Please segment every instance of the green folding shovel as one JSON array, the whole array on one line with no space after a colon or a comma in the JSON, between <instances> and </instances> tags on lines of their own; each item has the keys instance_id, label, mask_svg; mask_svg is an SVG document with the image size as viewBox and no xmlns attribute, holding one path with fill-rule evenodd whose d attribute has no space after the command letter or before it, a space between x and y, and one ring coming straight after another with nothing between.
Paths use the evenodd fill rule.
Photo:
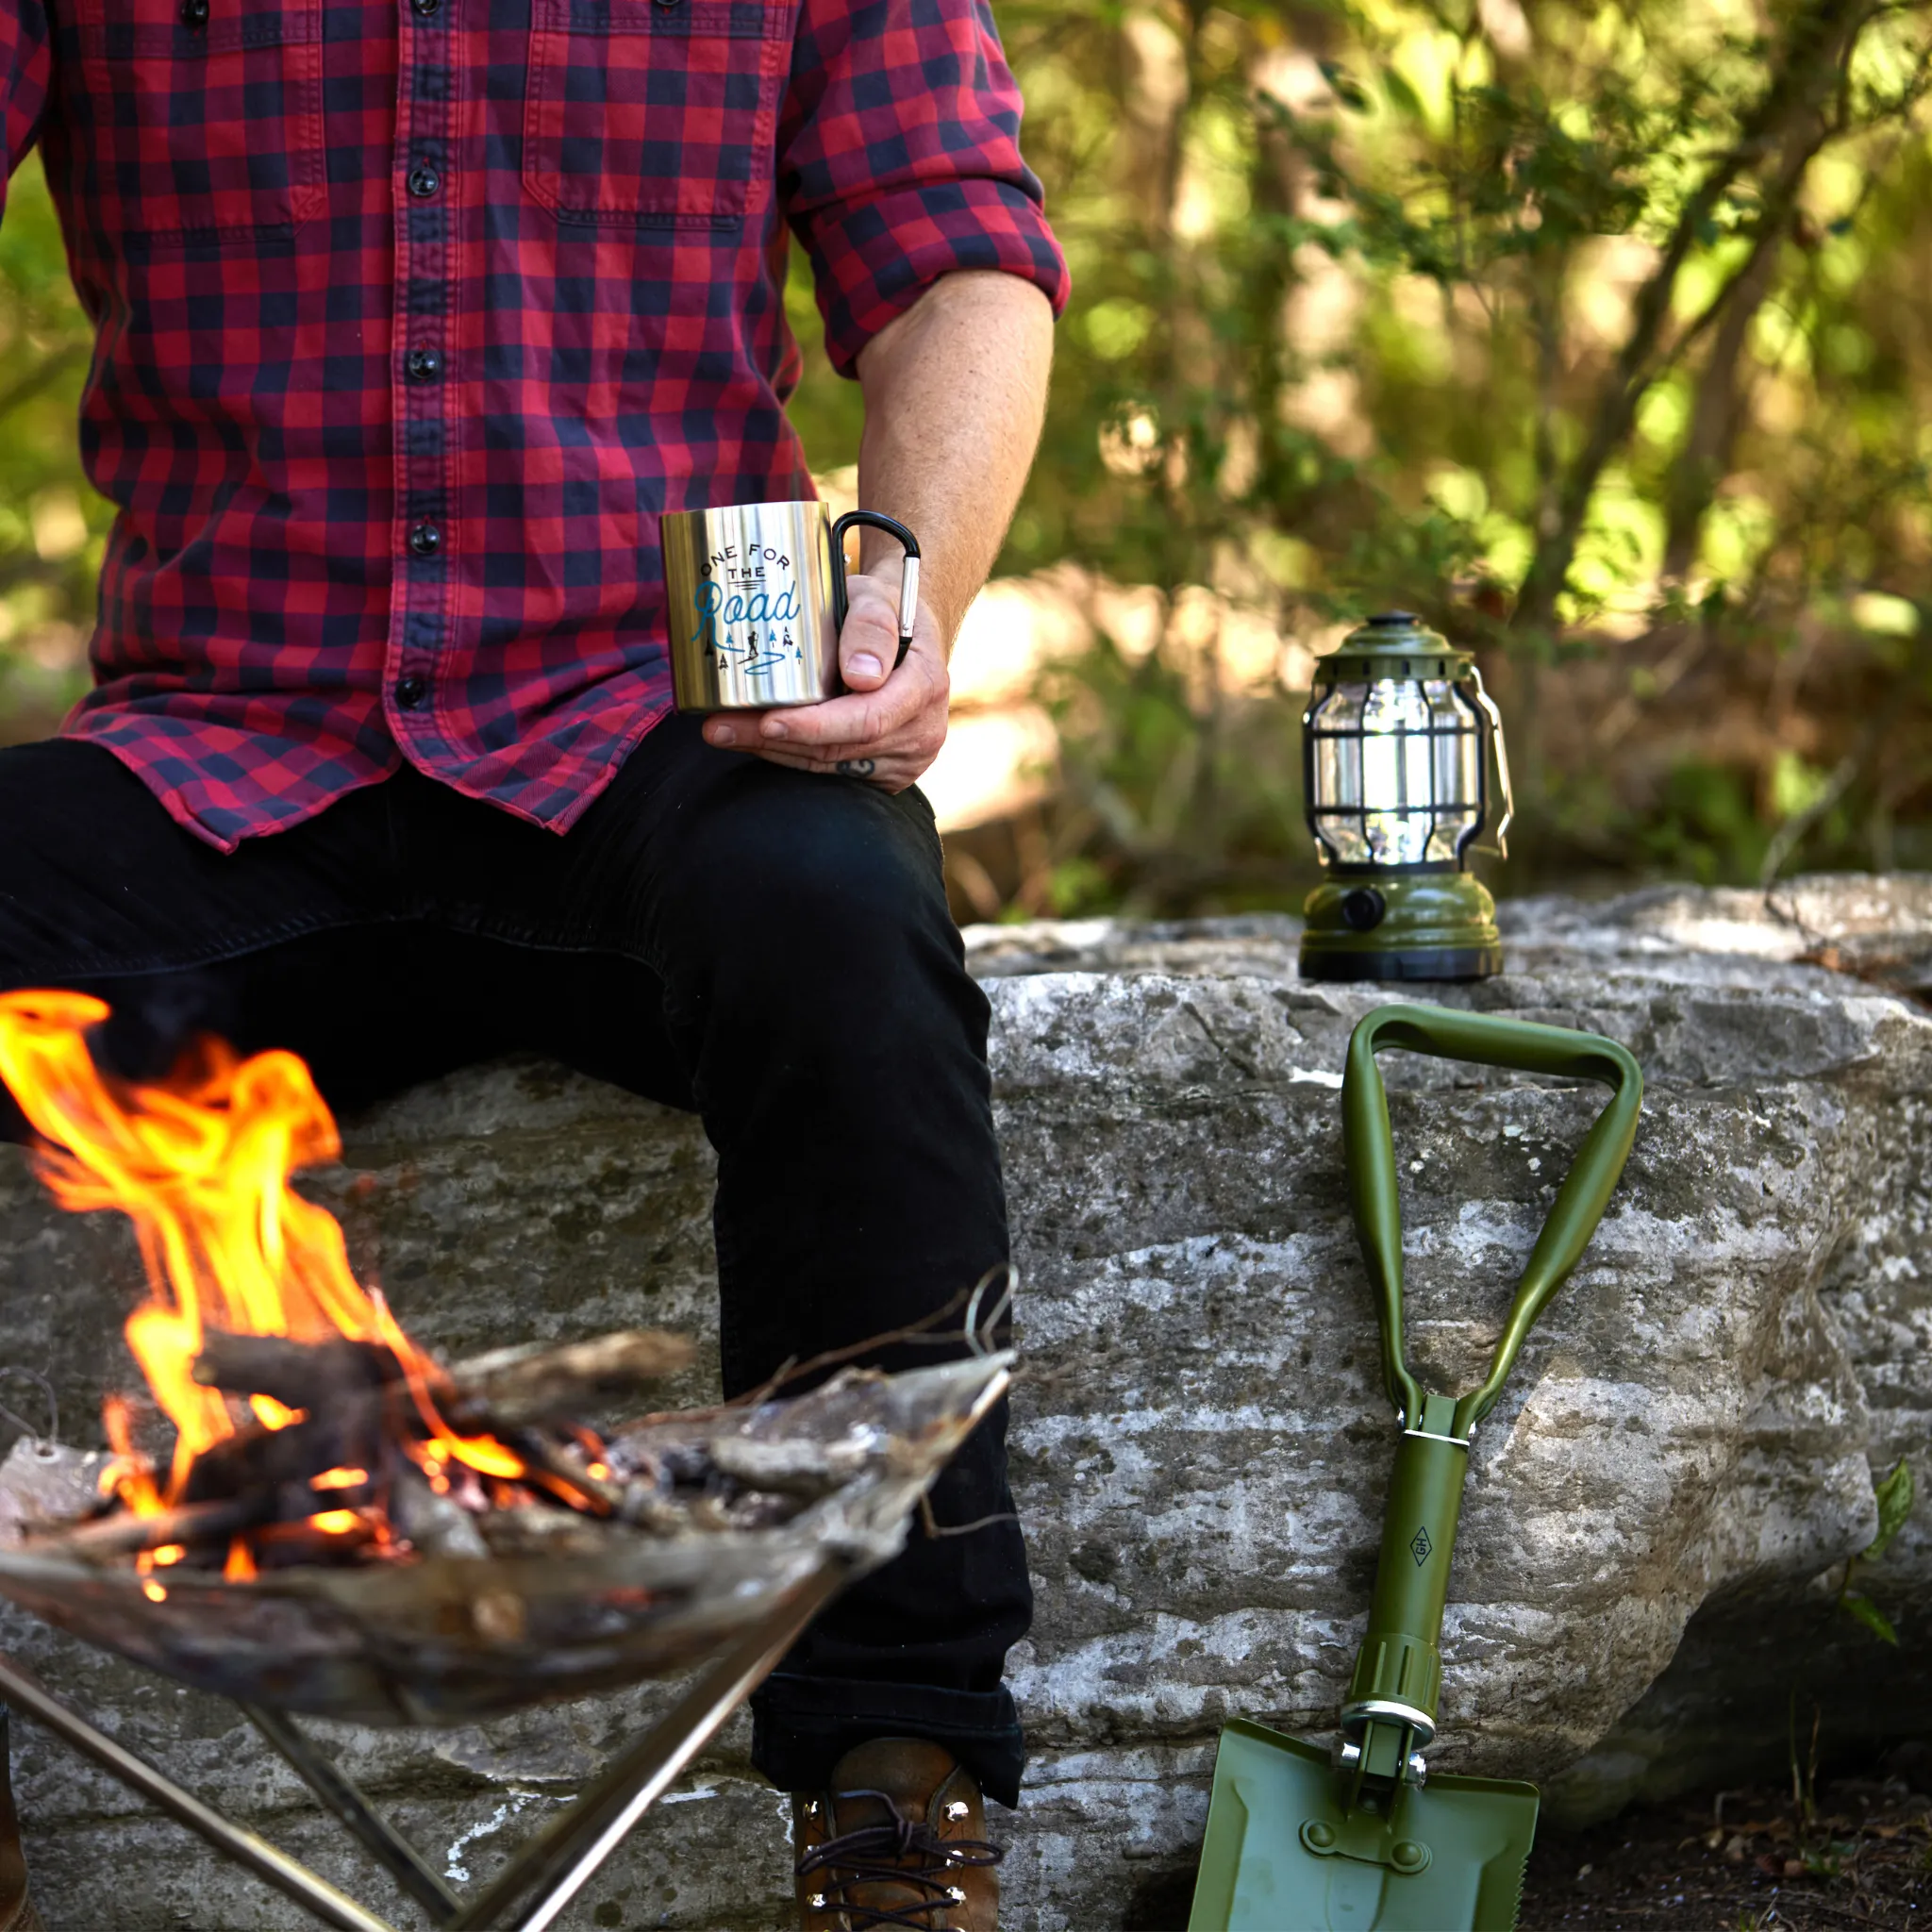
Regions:
<instances>
[{"instance_id":1,"label":"green folding shovel","mask_svg":"<svg viewBox=\"0 0 1932 1932\"><path fill-rule=\"evenodd\" d=\"M1511 1932L1539 1807L1536 1787L1523 1782L1428 1774L1424 1751L1434 1737L1441 1674L1440 1644L1450 1563L1474 1431L1494 1404L1531 1326L1577 1264L1602 1216L1632 1145L1642 1093L1640 1068L1623 1046L1586 1032L1400 1003L1378 1008L1357 1025L1347 1054L1341 1103L1352 1209L1379 1313L1385 1379L1400 1429L1370 1616L1332 1753L1242 1720L1223 1731L1189 1932ZM1600 1081L1612 1091L1560 1189L1523 1275L1486 1380L1460 1398L1423 1391L1404 1360L1400 1211L1386 1093L1374 1057L1383 1046L1545 1074Z\"/></svg>"}]
</instances>

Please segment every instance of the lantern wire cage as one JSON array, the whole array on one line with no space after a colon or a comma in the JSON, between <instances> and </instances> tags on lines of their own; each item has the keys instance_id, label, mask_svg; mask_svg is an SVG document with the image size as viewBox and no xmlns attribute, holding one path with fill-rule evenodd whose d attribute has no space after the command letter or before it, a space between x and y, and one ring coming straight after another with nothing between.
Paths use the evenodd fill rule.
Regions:
<instances>
[{"instance_id":1,"label":"lantern wire cage","mask_svg":"<svg viewBox=\"0 0 1932 1932\"><path fill-rule=\"evenodd\" d=\"M1304 780L1310 822L1325 862L1341 869L1432 871L1459 869L1487 815L1486 695L1473 680L1396 676L1337 682L1317 690L1304 721Z\"/></svg>"}]
</instances>

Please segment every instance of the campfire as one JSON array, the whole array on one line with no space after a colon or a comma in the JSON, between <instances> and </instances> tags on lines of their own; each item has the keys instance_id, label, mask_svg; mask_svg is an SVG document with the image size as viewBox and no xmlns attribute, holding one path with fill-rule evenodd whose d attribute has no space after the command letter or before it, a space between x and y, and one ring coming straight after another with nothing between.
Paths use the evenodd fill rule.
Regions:
<instances>
[{"instance_id":1,"label":"campfire","mask_svg":"<svg viewBox=\"0 0 1932 1932\"><path fill-rule=\"evenodd\" d=\"M204 1687L295 1708L379 1722L449 1722L634 1679L688 1662L831 1557L854 1574L895 1552L913 1504L1007 1381L1007 1357L986 1354L898 1376L844 1369L808 1394L644 1419L602 1436L582 1418L630 1398L691 1358L681 1337L635 1330L565 1346L510 1348L449 1366L409 1339L379 1291L358 1281L337 1220L290 1185L297 1169L340 1157L337 1128L303 1061L285 1051L244 1057L203 1040L164 1082L124 1085L100 1073L87 1043L108 1008L75 991L0 994L0 1074L38 1135L37 1172L63 1208L119 1210L134 1224L149 1293L125 1334L173 1445L150 1454L127 1396L104 1402L108 1456L17 1451L0 1475L0 1590L56 1622Z\"/></svg>"},{"instance_id":2,"label":"campfire","mask_svg":"<svg viewBox=\"0 0 1932 1932\"><path fill-rule=\"evenodd\" d=\"M355 1279L339 1223L290 1186L295 1168L340 1157L336 1127L302 1060L284 1051L241 1058L219 1041L201 1041L167 1084L116 1089L94 1066L87 1036L108 1016L102 1002L72 991L0 994L0 1074L44 1143L36 1156L41 1176L65 1208L122 1210L135 1224L151 1297L127 1319L125 1340L175 1436L165 1472L134 1445L129 1401L109 1395L103 1421L116 1456L102 1473L99 1513L59 1539L67 1551L97 1559L129 1557L159 1602L171 1570L218 1568L230 1583L292 1564L379 1562L528 1543L533 1510L662 1524L676 1520L678 1469L615 1470L605 1442L571 1419L587 1399L628 1392L689 1360L690 1345L673 1336L636 1331L558 1351L504 1351L454 1377L407 1336L380 1296ZM741 1505L715 1512L722 1524L751 1514Z\"/></svg>"}]
</instances>

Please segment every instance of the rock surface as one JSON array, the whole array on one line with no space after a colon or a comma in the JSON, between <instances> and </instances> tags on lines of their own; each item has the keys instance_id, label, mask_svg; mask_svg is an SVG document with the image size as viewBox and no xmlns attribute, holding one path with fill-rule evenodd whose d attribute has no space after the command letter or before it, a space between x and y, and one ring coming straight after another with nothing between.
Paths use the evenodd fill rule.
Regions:
<instances>
[{"instance_id":1,"label":"rock surface","mask_svg":"<svg viewBox=\"0 0 1932 1932\"><path fill-rule=\"evenodd\" d=\"M1932 1020L1907 996L1932 984L1932 879L1813 879L1760 895L1667 890L1593 905L1548 899L1506 907L1509 974L1427 998L1607 1032L1638 1054L1649 1088L1627 1176L1581 1270L1545 1318L1476 1447L1452 1588L1441 1766L1538 1776L1572 1816L1784 1753L1822 1707L1824 1751L1880 1750L1932 1724L1922 1609L1932 1566L1926 1507L1861 1579L1905 1638L1894 1653L1834 1606L1843 1565L1874 1533L1874 1478L1907 1455L1932 1484ZM1308 1732L1330 1721L1362 1622L1392 1442L1365 1285L1345 1213L1336 1092L1347 1032L1378 994L1298 981L1292 920L1261 917L1156 928L1087 924L974 930L973 955L995 1005L994 1071L1024 1291L1014 1451L1041 1607L1012 1668L1037 1752L1024 1809L1004 1824L1011 1932L1183 1924L1218 1724L1237 1712ZM317 1183L415 1333L450 1354L643 1322L712 1335L708 1148L692 1121L538 1065L467 1074L349 1124L346 1166ZM1388 1055L1408 1235L1410 1357L1425 1383L1474 1380L1592 1102L1586 1091ZM23 1724L15 1756L50 1932L293 1927L296 1916ZM518 1833L562 1803L664 1696L651 1690L441 1736L318 1731L453 1874L484 1878ZM783 1807L746 1769L741 1723L584 1894L568 1925L763 1928L787 1923ZM0 1610L0 1642L200 1791L264 1827L402 1924L417 1923L233 1714ZM99 1389L128 1379L117 1323L134 1296L132 1249L116 1226L50 1213L14 1158L0 1163L7 1361L54 1373L70 1439L90 1440ZM704 1399L715 1352L677 1393Z\"/></svg>"}]
</instances>

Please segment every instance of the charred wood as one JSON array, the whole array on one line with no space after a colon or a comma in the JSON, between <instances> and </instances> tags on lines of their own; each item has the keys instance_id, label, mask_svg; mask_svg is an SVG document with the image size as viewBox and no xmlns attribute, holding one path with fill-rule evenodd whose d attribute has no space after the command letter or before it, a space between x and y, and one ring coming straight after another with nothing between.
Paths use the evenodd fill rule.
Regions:
<instances>
[{"instance_id":1,"label":"charred wood","mask_svg":"<svg viewBox=\"0 0 1932 1932\"><path fill-rule=\"evenodd\" d=\"M451 1495L436 1493L415 1465L405 1461L398 1470L391 1494L390 1511L397 1537L425 1557L481 1557L489 1553L473 1514Z\"/></svg>"},{"instance_id":2,"label":"charred wood","mask_svg":"<svg viewBox=\"0 0 1932 1932\"><path fill-rule=\"evenodd\" d=\"M447 1373L458 1391L507 1424L523 1425L568 1420L595 1404L624 1399L644 1386L690 1364L694 1351L687 1338L660 1331L632 1329L561 1346L527 1345L493 1351L454 1365Z\"/></svg>"},{"instance_id":3,"label":"charred wood","mask_svg":"<svg viewBox=\"0 0 1932 1932\"><path fill-rule=\"evenodd\" d=\"M246 1335L212 1330L206 1332L192 1372L196 1382L233 1394L267 1396L290 1408L316 1411L341 1400L364 1400L403 1376L394 1354L386 1346L341 1338L308 1342L285 1337Z\"/></svg>"},{"instance_id":4,"label":"charred wood","mask_svg":"<svg viewBox=\"0 0 1932 1932\"><path fill-rule=\"evenodd\" d=\"M761 1440L740 1435L719 1435L707 1445L715 1468L749 1489L813 1501L840 1488L864 1466L869 1451L863 1441L850 1440L824 1444L806 1440Z\"/></svg>"},{"instance_id":5,"label":"charred wood","mask_svg":"<svg viewBox=\"0 0 1932 1932\"><path fill-rule=\"evenodd\" d=\"M547 1441L535 1429L507 1426L491 1414L489 1420L496 1425L491 1430L516 1451L539 1477L548 1479L540 1485L554 1491L561 1484L565 1503L588 1505L591 1513L606 1517L617 1514L623 1499L623 1488L591 1474L579 1456Z\"/></svg>"},{"instance_id":6,"label":"charred wood","mask_svg":"<svg viewBox=\"0 0 1932 1932\"><path fill-rule=\"evenodd\" d=\"M474 1519L475 1529L491 1555L499 1557L595 1554L610 1547L611 1534L598 1520L571 1511L539 1506L494 1509Z\"/></svg>"},{"instance_id":7,"label":"charred wood","mask_svg":"<svg viewBox=\"0 0 1932 1932\"><path fill-rule=\"evenodd\" d=\"M359 1467L377 1482L391 1475L396 1458L392 1441L382 1428L381 1398L376 1391L363 1391L358 1398L276 1429L252 1424L208 1447L191 1465L182 1500L192 1504L305 1484L329 1471Z\"/></svg>"},{"instance_id":8,"label":"charred wood","mask_svg":"<svg viewBox=\"0 0 1932 1932\"><path fill-rule=\"evenodd\" d=\"M224 1541L264 1521L275 1507L275 1491L263 1490L256 1494L179 1506L148 1515L123 1514L87 1522L67 1529L28 1540L27 1548L75 1557L87 1561L107 1561L175 1543L189 1546L217 1539Z\"/></svg>"}]
</instances>

